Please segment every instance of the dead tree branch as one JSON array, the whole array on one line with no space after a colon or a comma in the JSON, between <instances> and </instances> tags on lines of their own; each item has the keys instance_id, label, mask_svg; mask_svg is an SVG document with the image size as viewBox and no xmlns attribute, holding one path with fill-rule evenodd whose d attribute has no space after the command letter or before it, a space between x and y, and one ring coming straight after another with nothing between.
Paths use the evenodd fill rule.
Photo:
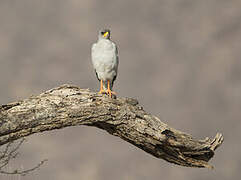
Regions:
<instances>
[{"instance_id":1,"label":"dead tree branch","mask_svg":"<svg viewBox=\"0 0 241 180\"><path fill-rule=\"evenodd\" d=\"M12 171L7 171L3 169L6 168L7 165L9 165L10 161L16 158L19 154L19 152L18 151L24 142L26 140L23 138L18 141L19 142L12 141L6 144L5 147L4 146L1 152L0 150L0 172L1 174L16 175L21 175L23 176L33 171L38 169L45 161L47 161L48 160L43 160L40 162L35 166L29 169L24 170L20 170L16 169Z\"/></svg>"},{"instance_id":2,"label":"dead tree branch","mask_svg":"<svg viewBox=\"0 0 241 180\"><path fill-rule=\"evenodd\" d=\"M88 90L68 85L63 86L53 89L41 94L24 100L9 104L0 106L0 146L17 139L36 133L72 126L82 125L93 126L104 130L113 135L117 136L154 156L179 165L191 167L204 167L213 168L207 163L214 155L215 149L221 145L223 141L223 136L218 132L214 139L197 140L185 133L170 127L166 124L162 122L156 117L144 111L142 107L139 105L137 100L129 98L122 98L112 99L104 95L99 95Z\"/></svg>"}]
</instances>

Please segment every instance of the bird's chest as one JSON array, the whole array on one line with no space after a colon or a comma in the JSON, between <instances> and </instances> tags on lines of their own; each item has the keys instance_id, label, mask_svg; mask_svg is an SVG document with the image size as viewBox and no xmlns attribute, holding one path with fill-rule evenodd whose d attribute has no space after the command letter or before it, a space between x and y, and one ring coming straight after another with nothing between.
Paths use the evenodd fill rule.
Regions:
<instances>
[{"instance_id":1,"label":"bird's chest","mask_svg":"<svg viewBox=\"0 0 241 180\"><path fill-rule=\"evenodd\" d=\"M109 58L113 58L114 54L114 52L113 45L110 43L104 41L104 42L99 43L97 48L96 49L95 55L99 57L99 58L103 58L103 60L106 59L108 60Z\"/></svg>"}]
</instances>

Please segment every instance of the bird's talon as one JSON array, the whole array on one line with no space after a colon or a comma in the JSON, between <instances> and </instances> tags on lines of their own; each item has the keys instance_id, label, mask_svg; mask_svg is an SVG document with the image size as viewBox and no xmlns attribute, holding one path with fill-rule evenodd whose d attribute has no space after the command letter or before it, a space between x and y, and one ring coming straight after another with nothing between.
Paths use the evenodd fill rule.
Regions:
<instances>
[{"instance_id":1,"label":"bird's talon","mask_svg":"<svg viewBox=\"0 0 241 180\"><path fill-rule=\"evenodd\" d=\"M116 96L116 93L110 90L111 91L107 91L107 95L108 94L111 99L113 95Z\"/></svg>"},{"instance_id":2,"label":"bird's talon","mask_svg":"<svg viewBox=\"0 0 241 180\"><path fill-rule=\"evenodd\" d=\"M97 93L102 94L106 94L106 91L105 90L101 90Z\"/></svg>"}]
</instances>

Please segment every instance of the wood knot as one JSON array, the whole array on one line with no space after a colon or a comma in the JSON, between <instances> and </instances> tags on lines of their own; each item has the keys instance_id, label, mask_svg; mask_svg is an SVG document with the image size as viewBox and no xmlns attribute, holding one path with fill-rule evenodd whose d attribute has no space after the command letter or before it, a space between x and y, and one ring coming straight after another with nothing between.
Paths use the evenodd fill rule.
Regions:
<instances>
[{"instance_id":1,"label":"wood knot","mask_svg":"<svg viewBox=\"0 0 241 180\"><path fill-rule=\"evenodd\" d=\"M176 138L173 132L167 129L162 132L160 133L166 135L167 138L171 138L176 140Z\"/></svg>"}]
</instances>

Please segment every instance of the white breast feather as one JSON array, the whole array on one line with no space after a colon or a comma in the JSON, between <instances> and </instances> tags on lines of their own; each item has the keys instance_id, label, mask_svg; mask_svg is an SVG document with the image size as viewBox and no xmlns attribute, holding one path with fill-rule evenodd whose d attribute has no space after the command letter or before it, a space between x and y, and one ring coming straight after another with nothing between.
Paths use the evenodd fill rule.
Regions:
<instances>
[{"instance_id":1,"label":"white breast feather","mask_svg":"<svg viewBox=\"0 0 241 180\"><path fill-rule=\"evenodd\" d=\"M112 81L115 76L117 76L118 61L117 48L115 44L111 41L106 39L101 39L103 40L99 40L97 43L93 44L91 54L92 58L92 62L94 69L95 69L99 79L105 81L109 80Z\"/></svg>"}]
</instances>

